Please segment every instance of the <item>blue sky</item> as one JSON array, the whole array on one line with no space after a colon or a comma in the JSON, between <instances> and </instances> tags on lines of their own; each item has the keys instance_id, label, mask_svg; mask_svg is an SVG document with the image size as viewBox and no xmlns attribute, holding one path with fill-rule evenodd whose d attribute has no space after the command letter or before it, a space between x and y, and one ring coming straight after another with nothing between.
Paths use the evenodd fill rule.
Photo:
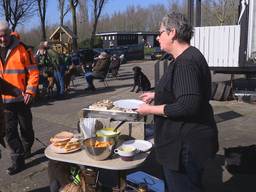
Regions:
<instances>
[{"instance_id":1,"label":"blue sky","mask_svg":"<svg viewBox=\"0 0 256 192\"><path fill-rule=\"evenodd\" d=\"M166 5L168 4L168 0L108 0L108 2L103 10L103 15L106 14L112 15L114 12L122 11L120 12L125 11L128 6L135 5L135 6L139 5L142 7L147 7L154 4L162 4ZM57 0L48 0L47 15L46 22L47 24L51 24L58 23L59 21L59 17L57 5ZM40 23L38 18L35 14L35 17L31 19L29 26L30 27L28 28L37 26ZM67 18L68 20L70 16L67 16Z\"/></svg>"}]
</instances>

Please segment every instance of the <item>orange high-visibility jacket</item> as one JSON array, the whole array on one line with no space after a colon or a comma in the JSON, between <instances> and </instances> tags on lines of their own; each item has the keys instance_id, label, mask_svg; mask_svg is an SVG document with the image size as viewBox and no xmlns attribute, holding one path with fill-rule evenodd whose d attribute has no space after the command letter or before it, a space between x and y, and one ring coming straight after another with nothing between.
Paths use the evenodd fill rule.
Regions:
<instances>
[{"instance_id":1,"label":"orange high-visibility jacket","mask_svg":"<svg viewBox=\"0 0 256 192\"><path fill-rule=\"evenodd\" d=\"M29 53L28 52L24 46L18 39L14 38L13 37L13 41L10 47L7 52L6 56L5 61L2 62L0 58L0 75L4 80L8 82L22 91L22 92L31 94L31 95L35 96L39 81L39 72L34 57ZM2 97L4 103L9 103L20 102L24 100L22 95L16 97L8 95L3 94Z\"/></svg>"}]
</instances>

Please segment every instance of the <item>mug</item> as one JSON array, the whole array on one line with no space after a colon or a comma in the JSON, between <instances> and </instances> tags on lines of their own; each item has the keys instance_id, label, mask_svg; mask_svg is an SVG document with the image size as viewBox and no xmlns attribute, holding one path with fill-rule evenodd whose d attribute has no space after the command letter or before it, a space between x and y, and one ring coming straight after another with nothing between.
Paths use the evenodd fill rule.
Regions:
<instances>
[{"instance_id":1,"label":"mug","mask_svg":"<svg viewBox=\"0 0 256 192\"><path fill-rule=\"evenodd\" d=\"M135 155L136 153L136 149L137 151L136 147L132 146L127 146L127 145L125 146L121 146L118 148L114 150L114 154L115 153L123 157L130 157Z\"/></svg>"}]
</instances>

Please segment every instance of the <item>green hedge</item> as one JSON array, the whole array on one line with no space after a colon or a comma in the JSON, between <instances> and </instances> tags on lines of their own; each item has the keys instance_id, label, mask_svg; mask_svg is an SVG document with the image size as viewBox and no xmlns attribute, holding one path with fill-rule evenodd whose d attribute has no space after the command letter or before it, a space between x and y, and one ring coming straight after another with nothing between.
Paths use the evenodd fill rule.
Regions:
<instances>
[{"instance_id":1,"label":"green hedge","mask_svg":"<svg viewBox=\"0 0 256 192\"><path fill-rule=\"evenodd\" d=\"M144 47L144 55L150 55L154 52L154 48L152 48Z\"/></svg>"}]
</instances>

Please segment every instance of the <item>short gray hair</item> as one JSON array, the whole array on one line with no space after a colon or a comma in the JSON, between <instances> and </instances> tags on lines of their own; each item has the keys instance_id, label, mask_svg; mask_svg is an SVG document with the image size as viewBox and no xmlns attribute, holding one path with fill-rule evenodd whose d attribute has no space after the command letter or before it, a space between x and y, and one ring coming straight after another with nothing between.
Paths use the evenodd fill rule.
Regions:
<instances>
[{"instance_id":1,"label":"short gray hair","mask_svg":"<svg viewBox=\"0 0 256 192\"><path fill-rule=\"evenodd\" d=\"M176 35L175 40L176 38L179 42L183 42L190 43L190 41L193 35L193 28L188 22L184 15L180 13L173 12L168 14L164 17L163 18L161 22L162 26L165 27L166 30L176 29L177 34Z\"/></svg>"},{"instance_id":2,"label":"short gray hair","mask_svg":"<svg viewBox=\"0 0 256 192\"><path fill-rule=\"evenodd\" d=\"M9 23L7 21L3 20L1 21L0 22L0 32L6 32L10 33L11 32L9 28Z\"/></svg>"}]
</instances>

